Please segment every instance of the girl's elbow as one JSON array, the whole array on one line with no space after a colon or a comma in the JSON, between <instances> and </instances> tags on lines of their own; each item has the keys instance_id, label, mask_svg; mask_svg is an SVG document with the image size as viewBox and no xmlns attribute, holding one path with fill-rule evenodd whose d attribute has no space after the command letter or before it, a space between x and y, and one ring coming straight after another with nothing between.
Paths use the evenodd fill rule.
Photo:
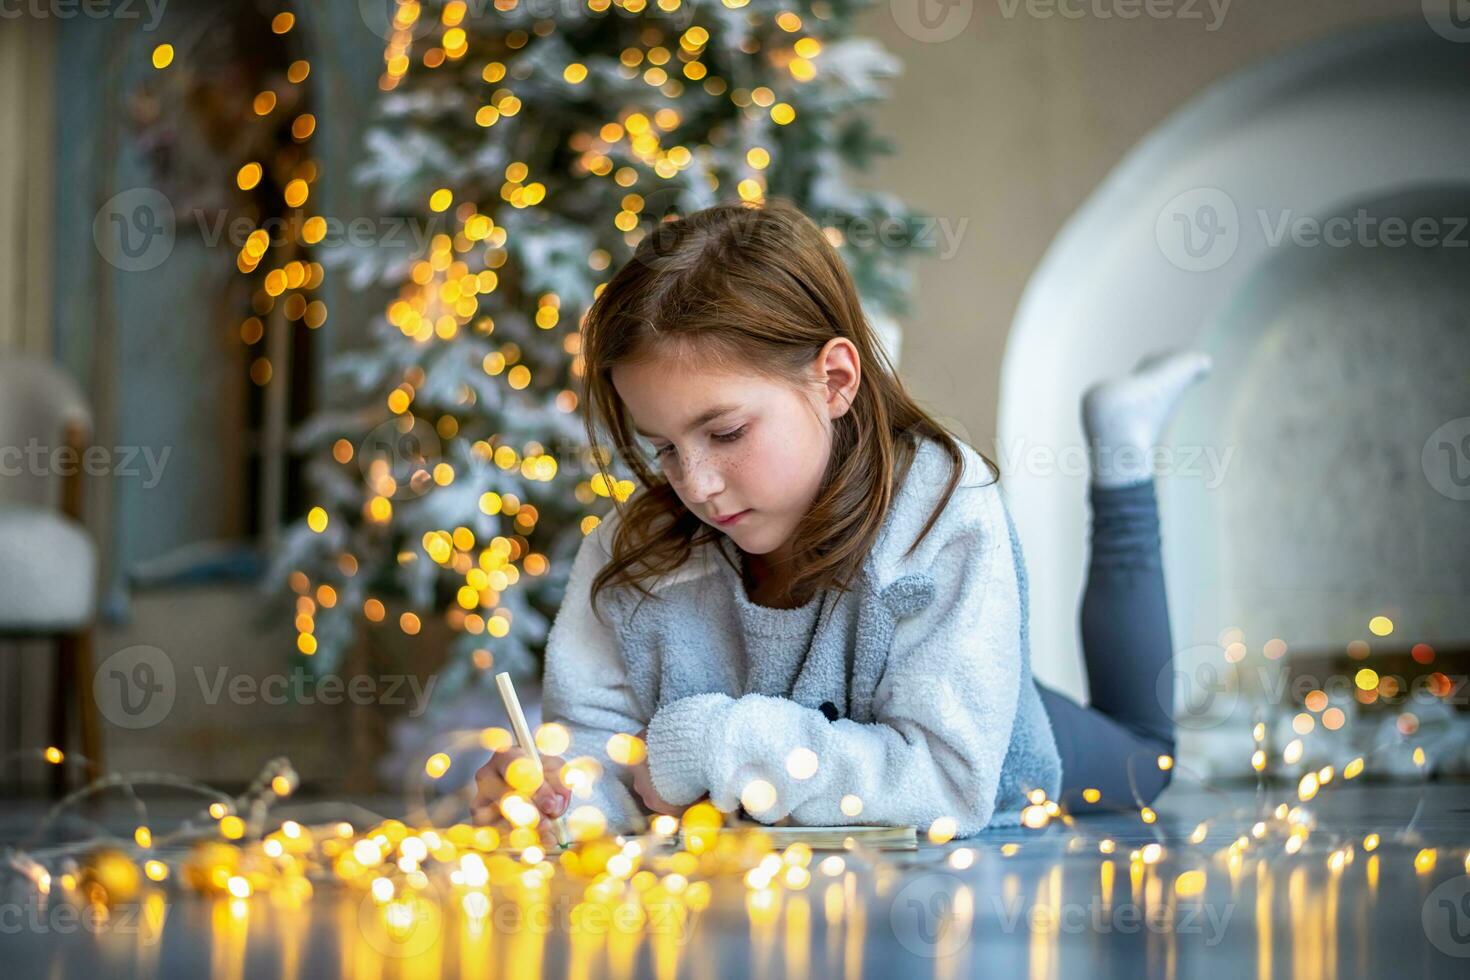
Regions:
<instances>
[{"instance_id":1,"label":"girl's elbow","mask_svg":"<svg viewBox=\"0 0 1470 980\"><path fill-rule=\"evenodd\" d=\"M995 813L998 784L970 781L958 781L954 788L956 792L948 795L952 806L951 812L955 825L954 837L961 838L974 836L988 827ZM921 827L920 834L929 829Z\"/></svg>"},{"instance_id":2,"label":"girl's elbow","mask_svg":"<svg viewBox=\"0 0 1470 980\"><path fill-rule=\"evenodd\" d=\"M988 828L996 812L996 807L993 793L989 795L982 794L973 795L953 812L953 836L957 839L969 838L977 835ZM918 831L921 836L931 829L928 827L919 827Z\"/></svg>"}]
</instances>

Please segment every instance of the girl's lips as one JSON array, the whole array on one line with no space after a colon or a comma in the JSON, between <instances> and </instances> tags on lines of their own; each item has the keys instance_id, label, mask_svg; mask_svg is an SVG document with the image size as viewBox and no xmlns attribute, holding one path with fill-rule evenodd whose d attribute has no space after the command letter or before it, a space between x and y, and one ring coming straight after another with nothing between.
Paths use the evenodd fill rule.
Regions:
<instances>
[{"instance_id":1,"label":"girl's lips","mask_svg":"<svg viewBox=\"0 0 1470 980\"><path fill-rule=\"evenodd\" d=\"M720 526L727 527L732 525L743 518L743 516L749 513L748 509L722 519L716 519L716 523Z\"/></svg>"}]
</instances>

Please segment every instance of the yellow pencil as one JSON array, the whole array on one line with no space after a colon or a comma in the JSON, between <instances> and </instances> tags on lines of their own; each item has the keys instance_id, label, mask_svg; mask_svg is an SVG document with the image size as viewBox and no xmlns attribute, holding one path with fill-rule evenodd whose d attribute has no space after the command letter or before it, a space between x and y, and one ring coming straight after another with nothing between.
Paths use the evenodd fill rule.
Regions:
<instances>
[{"instance_id":1,"label":"yellow pencil","mask_svg":"<svg viewBox=\"0 0 1470 980\"><path fill-rule=\"evenodd\" d=\"M544 771L541 760L522 710L510 674L505 672L496 673L496 681L506 708L507 714L517 740L538 771ZM554 833L560 847L564 848L568 847L568 833L564 818L560 816L552 820Z\"/></svg>"}]
</instances>

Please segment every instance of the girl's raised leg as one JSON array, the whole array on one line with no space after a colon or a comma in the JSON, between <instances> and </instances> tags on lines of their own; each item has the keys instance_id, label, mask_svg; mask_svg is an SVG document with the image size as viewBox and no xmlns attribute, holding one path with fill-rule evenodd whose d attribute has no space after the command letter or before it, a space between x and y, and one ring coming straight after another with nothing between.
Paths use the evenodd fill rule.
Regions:
<instances>
[{"instance_id":1,"label":"girl's raised leg","mask_svg":"<svg viewBox=\"0 0 1470 980\"><path fill-rule=\"evenodd\" d=\"M1159 767L1160 756L1174 756L1172 678L1163 682L1173 653L1161 556L1158 512L1149 455L1182 393L1211 370L1208 356L1197 351L1165 352L1143 359L1131 374L1092 387L1083 399L1083 417L1093 467L1089 498L1092 514L1091 555L1081 611L1082 642L1091 702L1086 706L1038 684L1062 756L1062 802L1073 813L1098 808L1131 807L1152 801L1169 782L1171 770ZM1099 791L1096 802L1083 796L1088 788Z\"/></svg>"}]
</instances>

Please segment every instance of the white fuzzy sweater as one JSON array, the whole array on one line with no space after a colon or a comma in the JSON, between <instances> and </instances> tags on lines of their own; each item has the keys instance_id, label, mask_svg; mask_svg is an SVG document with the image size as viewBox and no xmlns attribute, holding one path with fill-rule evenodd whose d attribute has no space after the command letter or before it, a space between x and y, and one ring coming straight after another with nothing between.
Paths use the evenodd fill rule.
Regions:
<instances>
[{"instance_id":1,"label":"white fuzzy sweater","mask_svg":"<svg viewBox=\"0 0 1470 980\"><path fill-rule=\"evenodd\" d=\"M647 727L650 776L661 797L685 805L707 794L721 810L733 811L750 782L761 778L775 787L775 802L752 817L808 824L911 824L924 828L940 817L953 817L960 837L990 826L1014 825L1031 789L1059 792L1061 761L1029 668L1025 566L1003 494L976 452L963 444L966 470L938 521L912 555L903 555L925 523L947 481L949 459L935 440L924 439L865 564L859 589L824 596L825 611L768 609L749 601L739 575L709 544L652 589L657 599L643 601L625 585L603 591L598 606L608 623L594 617L588 597L593 574L607 560L615 510L581 543L563 602L547 641L544 717L564 723L572 733L571 755L592 755L605 767L588 801L602 810L612 832L642 830L646 813L632 792L630 770L607 759L608 738Z\"/></svg>"}]
</instances>

